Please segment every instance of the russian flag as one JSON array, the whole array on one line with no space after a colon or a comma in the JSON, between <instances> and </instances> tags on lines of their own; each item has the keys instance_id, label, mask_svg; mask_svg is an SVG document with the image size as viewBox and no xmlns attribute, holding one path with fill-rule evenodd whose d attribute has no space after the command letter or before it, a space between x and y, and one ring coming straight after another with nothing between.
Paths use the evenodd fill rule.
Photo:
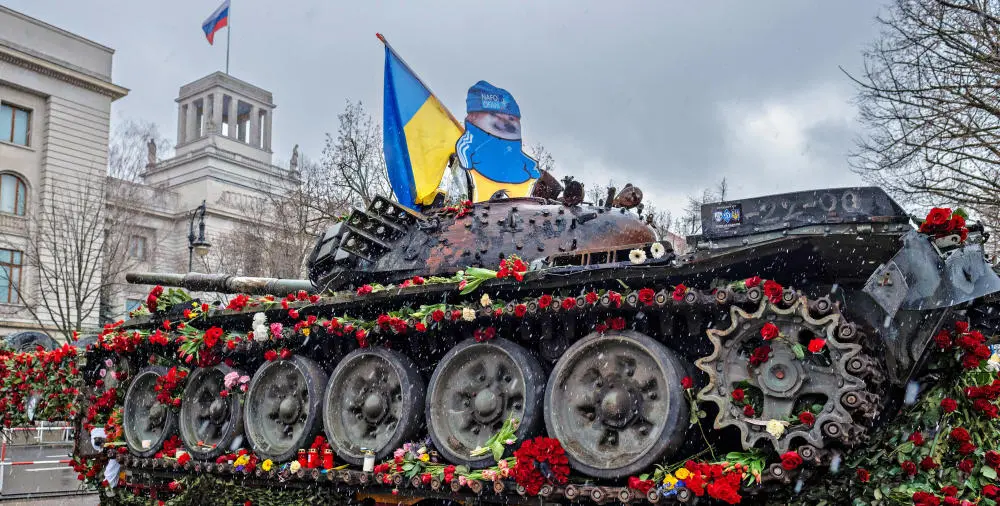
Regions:
<instances>
[{"instance_id":1,"label":"russian flag","mask_svg":"<svg viewBox=\"0 0 1000 506\"><path fill-rule=\"evenodd\" d=\"M202 28L209 43L213 45L214 34L218 31L227 26L229 16L230 0L224 0L222 4L217 8L209 18L204 21Z\"/></svg>"}]
</instances>

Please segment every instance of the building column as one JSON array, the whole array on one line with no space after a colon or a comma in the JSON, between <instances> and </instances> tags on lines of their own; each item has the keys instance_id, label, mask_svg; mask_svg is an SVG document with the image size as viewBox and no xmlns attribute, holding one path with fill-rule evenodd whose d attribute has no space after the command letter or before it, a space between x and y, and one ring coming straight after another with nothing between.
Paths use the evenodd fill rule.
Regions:
<instances>
[{"instance_id":1,"label":"building column","mask_svg":"<svg viewBox=\"0 0 1000 506\"><path fill-rule=\"evenodd\" d=\"M264 144L263 149L269 152L271 151L272 129L272 111L268 110L264 114Z\"/></svg>"},{"instance_id":2,"label":"building column","mask_svg":"<svg viewBox=\"0 0 1000 506\"><path fill-rule=\"evenodd\" d=\"M190 142L198 138L197 112L197 108L194 100L190 100L187 104L187 110L185 142Z\"/></svg>"},{"instance_id":3,"label":"building column","mask_svg":"<svg viewBox=\"0 0 1000 506\"><path fill-rule=\"evenodd\" d=\"M222 131L223 105L222 93L215 92L212 96L212 115L213 129L212 134L217 134L221 135Z\"/></svg>"},{"instance_id":4,"label":"building column","mask_svg":"<svg viewBox=\"0 0 1000 506\"><path fill-rule=\"evenodd\" d=\"M229 119L228 123L229 127L228 135L231 139L238 140L239 125L238 122L238 100L235 96L230 96L229 113L228 111Z\"/></svg>"},{"instance_id":5,"label":"building column","mask_svg":"<svg viewBox=\"0 0 1000 506\"><path fill-rule=\"evenodd\" d=\"M260 122L259 109L255 106L251 106L250 115L250 129L249 144L260 149Z\"/></svg>"},{"instance_id":6,"label":"building column","mask_svg":"<svg viewBox=\"0 0 1000 506\"><path fill-rule=\"evenodd\" d=\"M187 123L186 118L187 108L187 104L178 104L178 111L176 144L180 145L184 143L186 138L186 129Z\"/></svg>"}]
</instances>

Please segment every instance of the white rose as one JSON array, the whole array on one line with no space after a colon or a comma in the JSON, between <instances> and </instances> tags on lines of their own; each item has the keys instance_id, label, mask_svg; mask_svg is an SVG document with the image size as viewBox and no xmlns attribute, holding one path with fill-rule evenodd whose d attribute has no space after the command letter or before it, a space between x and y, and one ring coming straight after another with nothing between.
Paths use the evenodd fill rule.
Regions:
<instances>
[{"instance_id":1,"label":"white rose","mask_svg":"<svg viewBox=\"0 0 1000 506\"><path fill-rule=\"evenodd\" d=\"M475 320L476 315L475 311L470 308L463 308L462 313L462 318L466 321L470 321L470 322Z\"/></svg>"},{"instance_id":2,"label":"white rose","mask_svg":"<svg viewBox=\"0 0 1000 506\"><path fill-rule=\"evenodd\" d=\"M785 430L785 426L786 422L781 421L772 419L767 422L766 428L767 432L771 434L774 438L781 438Z\"/></svg>"},{"instance_id":3,"label":"white rose","mask_svg":"<svg viewBox=\"0 0 1000 506\"><path fill-rule=\"evenodd\" d=\"M268 327L262 324L258 326L256 324L253 329L254 335L254 341L260 342L267 341L269 337L270 333Z\"/></svg>"}]
</instances>

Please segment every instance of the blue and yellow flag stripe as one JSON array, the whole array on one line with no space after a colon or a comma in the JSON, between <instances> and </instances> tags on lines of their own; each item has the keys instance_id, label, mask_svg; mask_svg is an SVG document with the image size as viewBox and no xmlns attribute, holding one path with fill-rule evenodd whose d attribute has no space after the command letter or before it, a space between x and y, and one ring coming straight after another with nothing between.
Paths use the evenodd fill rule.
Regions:
<instances>
[{"instance_id":1,"label":"blue and yellow flag stripe","mask_svg":"<svg viewBox=\"0 0 1000 506\"><path fill-rule=\"evenodd\" d=\"M379 39L385 43L385 66L383 136L384 150L389 179L394 193L399 203L412 209L431 203L435 197L449 158L454 151L456 142L463 132L461 125L392 49L380 34Z\"/></svg>"}]
</instances>

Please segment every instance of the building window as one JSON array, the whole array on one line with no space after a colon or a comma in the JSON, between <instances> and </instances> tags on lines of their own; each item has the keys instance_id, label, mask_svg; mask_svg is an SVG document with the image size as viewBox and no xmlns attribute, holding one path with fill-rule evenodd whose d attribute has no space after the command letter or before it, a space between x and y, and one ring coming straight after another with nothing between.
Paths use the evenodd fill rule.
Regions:
<instances>
[{"instance_id":1,"label":"building window","mask_svg":"<svg viewBox=\"0 0 1000 506\"><path fill-rule=\"evenodd\" d=\"M27 109L16 106L6 103L0 103L0 141L8 142L25 146L29 146L30 140L31 111Z\"/></svg>"},{"instance_id":2,"label":"building window","mask_svg":"<svg viewBox=\"0 0 1000 506\"><path fill-rule=\"evenodd\" d=\"M132 259L140 261L146 261L146 250L147 242L145 237L141 236L132 236L129 243L128 256Z\"/></svg>"},{"instance_id":3,"label":"building window","mask_svg":"<svg viewBox=\"0 0 1000 506\"><path fill-rule=\"evenodd\" d=\"M13 250L4 249L0 249L0 303L9 304L15 304L19 303L19 289L21 281L22 261L22 252Z\"/></svg>"},{"instance_id":4,"label":"building window","mask_svg":"<svg viewBox=\"0 0 1000 506\"><path fill-rule=\"evenodd\" d=\"M142 301L137 299L126 299L125 304L125 310L126 314L130 313L138 308L142 303Z\"/></svg>"},{"instance_id":5,"label":"building window","mask_svg":"<svg viewBox=\"0 0 1000 506\"><path fill-rule=\"evenodd\" d=\"M12 174L0 174L0 212L21 216L25 215L27 190L24 181Z\"/></svg>"}]
</instances>

